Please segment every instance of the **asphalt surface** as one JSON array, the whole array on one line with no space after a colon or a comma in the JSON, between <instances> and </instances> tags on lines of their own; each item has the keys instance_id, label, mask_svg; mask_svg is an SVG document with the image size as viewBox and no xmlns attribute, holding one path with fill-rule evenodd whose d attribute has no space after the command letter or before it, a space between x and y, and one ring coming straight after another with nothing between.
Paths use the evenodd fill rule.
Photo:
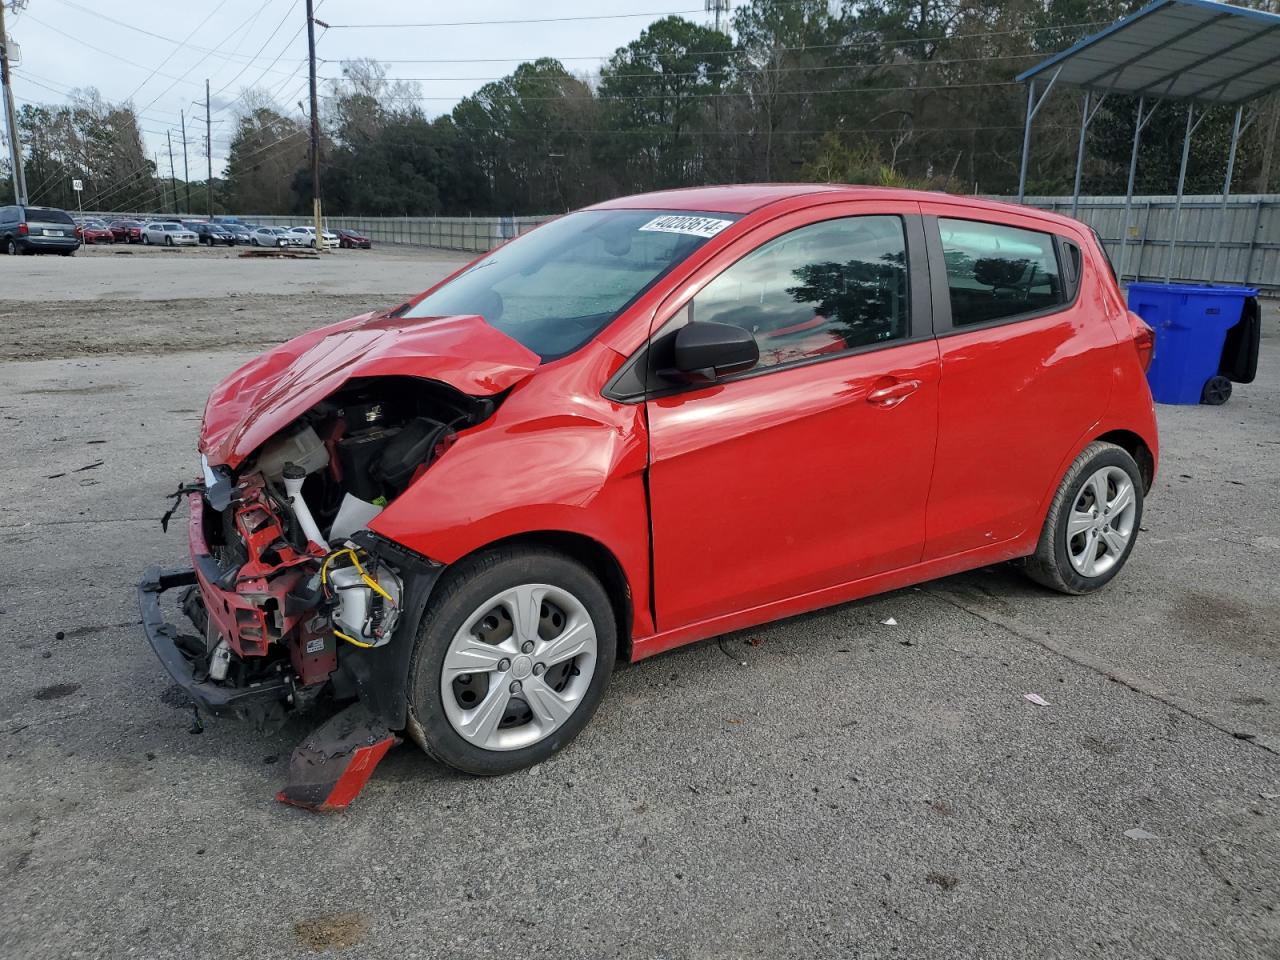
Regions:
<instances>
[{"instance_id":1,"label":"asphalt surface","mask_svg":"<svg viewBox=\"0 0 1280 960\"><path fill-rule=\"evenodd\" d=\"M252 353L210 332L205 346L152 349L127 338L115 353L107 325L95 349L68 343L59 326L77 328L75 274L34 282L24 274L94 261L0 259L0 342L47 343L45 358L4 361L0 414L4 513L0 520L0 957L584 957L1273 958L1280 955L1280 336L1270 307L1259 379L1221 408L1159 408L1164 458L1135 554L1121 577L1099 595L1071 599L1043 592L1008 567L983 570L682 649L618 671L598 717L569 749L529 772L489 781L443 771L409 744L395 749L347 814L320 818L273 801L305 719L267 736L232 722L209 721L197 736L139 630L133 587L146 564L184 560L183 526L161 533L162 497L194 472L198 415L209 387ZM195 259L112 258L110 275L92 275L127 330L135 301L110 293L165 283L176 323L213 324L224 305L185 272ZM398 280L448 268L447 259L373 253L353 266L344 292L299 294L326 320L367 292L374 307L414 289ZM267 274L255 274L239 304L254 342L283 336ZM217 259L218 283L234 288L243 269L308 267Z\"/></svg>"}]
</instances>

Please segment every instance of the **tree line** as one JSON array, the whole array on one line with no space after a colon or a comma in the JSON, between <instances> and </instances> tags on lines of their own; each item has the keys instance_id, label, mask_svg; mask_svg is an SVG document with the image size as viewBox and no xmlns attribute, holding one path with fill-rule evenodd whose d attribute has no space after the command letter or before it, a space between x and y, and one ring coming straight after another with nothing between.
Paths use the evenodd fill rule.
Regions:
<instances>
[{"instance_id":1,"label":"tree line","mask_svg":"<svg viewBox=\"0 0 1280 960\"><path fill-rule=\"evenodd\" d=\"M854 182L1000 194L1016 190L1027 91L1015 75L1141 5L1133 0L751 0L735 10L724 32L673 15L654 21L595 72L577 71L550 57L525 62L461 100L449 113L430 117L421 82L390 78L386 66L370 59L350 62L322 90L322 195L327 213L378 216L537 214L563 211L621 194L710 183L787 180ZM166 183L144 152L131 105L106 105L91 91L60 107L23 107L21 118L33 202L68 202L70 176L86 179L86 209L157 209ZM255 90L242 95L224 178L214 182L215 206L223 212L307 214L312 191L307 120ZM1054 93L1037 116L1028 193L1070 192L1082 103L1076 91ZM1136 103L1112 95L1091 127L1082 188L1085 193L1124 192ZM1170 193L1175 189L1186 109L1172 103L1159 109L1143 134L1137 189L1141 193ZM1187 192L1219 191L1234 109L1213 109L1196 133L1189 160ZM1266 192L1277 117L1250 126L1237 157L1237 182Z\"/></svg>"}]
</instances>

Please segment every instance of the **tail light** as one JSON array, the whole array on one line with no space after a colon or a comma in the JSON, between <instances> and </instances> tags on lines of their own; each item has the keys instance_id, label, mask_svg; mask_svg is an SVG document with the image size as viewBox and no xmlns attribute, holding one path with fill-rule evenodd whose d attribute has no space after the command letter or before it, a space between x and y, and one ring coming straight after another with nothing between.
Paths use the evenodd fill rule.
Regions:
<instances>
[{"instance_id":1,"label":"tail light","mask_svg":"<svg viewBox=\"0 0 1280 960\"><path fill-rule=\"evenodd\" d=\"M28 235L29 232L28 225L26 222L18 224L18 234L23 236Z\"/></svg>"},{"instance_id":2,"label":"tail light","mask_svg":"<svg viewBox=\"0 0 1280 960\"><path fill-rule=\"evenodd\" d=\"M1155 338L1153 329L1148 325L1135 313L1131 311L1129 315L1130 322L1133 333L1133 342L1144 372L1148 370L1153 359L1155 347Z\"/></svg>"}]
</instances>

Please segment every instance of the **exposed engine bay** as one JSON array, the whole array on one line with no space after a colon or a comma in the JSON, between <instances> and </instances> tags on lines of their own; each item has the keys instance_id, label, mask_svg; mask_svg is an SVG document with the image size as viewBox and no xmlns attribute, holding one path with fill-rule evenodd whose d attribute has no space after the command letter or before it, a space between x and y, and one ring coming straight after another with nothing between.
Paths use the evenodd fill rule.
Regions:
<instances>
[{"instance_id":1,"label":"exposed engine bay","mask_svg":"<svg viewBox=\"0 0 1280 960\"><path fill-rule=\"evenodd\" d=\"M204 462L202 482L180 486L175 500L187 499L193 568L181 604L199 635L184 635L158 620L153 628L166 636L184 659L194 697L208 712L232 714L270 728L325 695L336 702L360 699L360 724L347 722L340 737L347 748L377 750L368 770L394 740L395 719L366 693L369 665L358 663L359 656L390 644L404 612L412 558L398 560L394 543L381 544L367 526L450 448L459 433L489 417L499 400L470 397L440 382L395 376L351 381L273 436L235 470ZM142 584L144 622L158 618L158 593L178 584L157 572ZM323 809L333 808L327 775L307 802L281 794L281 799ZM308 768L324 769L323 744L311 737ZM155 595L155 615L148 609L148 593ZM177 663L165 663L182 682Z\"/></svg>"}]
</instances>

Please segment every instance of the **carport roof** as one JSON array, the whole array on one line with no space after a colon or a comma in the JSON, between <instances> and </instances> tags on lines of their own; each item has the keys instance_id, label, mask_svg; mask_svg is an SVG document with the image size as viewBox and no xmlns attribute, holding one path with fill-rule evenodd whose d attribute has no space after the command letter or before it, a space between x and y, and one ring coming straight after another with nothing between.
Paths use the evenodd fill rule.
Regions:
<instances>
[{"instance_id":1,"label":"carport roof","mask_svg":"<svg viewBox=\"0 0 1280 960\"><path fill-rule=\"evenodd\" d=\"M1032 80L1052 70L1061 83L1099 91L1216 103L1240 104L1280 88L1280 15L1206 0L1157 0L1019 75L1018 81Z\"/></svg>"}]
</instances>

